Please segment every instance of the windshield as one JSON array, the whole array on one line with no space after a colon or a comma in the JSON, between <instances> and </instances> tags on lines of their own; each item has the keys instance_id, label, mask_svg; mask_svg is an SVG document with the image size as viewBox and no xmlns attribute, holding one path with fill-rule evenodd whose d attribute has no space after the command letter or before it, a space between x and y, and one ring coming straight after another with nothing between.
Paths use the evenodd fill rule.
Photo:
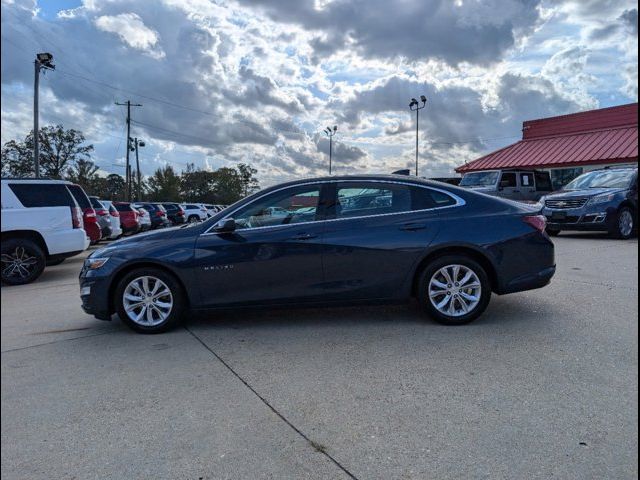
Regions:
<instances>
[{"instance_id":1,"label":"windshield","mask_svg":"<svg viewBox=\"0 0 640 480\"><path fill-rule=\"evenodd\" d=\"M599 170L583 174L573 180L562 189L567 190L577 190L589 188L628 188L633 174L633 170Z\"/></svg>"},{"instance_id":2,"label":"windshield","mask_svg":"<svg viewBox=\"0 0 640 480\"><path fill-rule=\"evenodd\" d=\"M472 187L477 186L494 186L498 180L499 172L493 171L489 171L485 172L480 172L468 173L464 175L459 185L462 186Z\"/></svg>"}]
</instances>

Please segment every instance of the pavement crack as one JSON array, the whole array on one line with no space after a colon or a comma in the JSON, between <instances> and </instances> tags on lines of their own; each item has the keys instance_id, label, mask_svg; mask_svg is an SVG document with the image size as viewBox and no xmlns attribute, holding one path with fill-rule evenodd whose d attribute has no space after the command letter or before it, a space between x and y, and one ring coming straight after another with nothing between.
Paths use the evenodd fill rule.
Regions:
<instances>
[{"instance_id":1,"label":"pavement crack","mask_svg":"<svg viewBox=\"0 0 640 480\"><path fill-rule=\"evenodd\" d=\"M225 367L239 380L266 406L301 437L316 451L325 456L341 470L351 479L358 480L356 476L352 473L328 452L327 453L326 447L312 440L289 420L279 411L253 387L228 363L210 347L195 333L185 326L185 330L190 334Z\"/></svg>"},{"instance_id":2,"label":"pavement crack","mask_svg":"<svg viewBox=\"0 0 640 480\"><path fill-rule=\"evenodd\" d=\"M92 334L56 340L50 342L46 342L34 345L31 345L4 350L0 352L1 354L39 347L63 342L80 339L98 336L117 332L118 330L108 331L100 332Z\"/></svg>"}]
</instances>

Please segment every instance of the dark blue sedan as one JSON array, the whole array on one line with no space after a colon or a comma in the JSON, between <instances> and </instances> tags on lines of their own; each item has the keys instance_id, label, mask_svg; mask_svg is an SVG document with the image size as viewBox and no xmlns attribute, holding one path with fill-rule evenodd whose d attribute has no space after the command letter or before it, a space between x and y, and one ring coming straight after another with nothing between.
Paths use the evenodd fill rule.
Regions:
<instances>
[{"instance_id":1,"label":"dark blue sedan","mask_svg":"<svg viewBox=\"0 0 640 480\"><path fill-rule=\"evenodd\" d=\"M287 305L308 306L401 301L416 297L428 315L440 323L455 325L467 323L481 315L488 305L492 292L504 294L547 286L555 271L554 246L545 232L545 219L535 208L442 183L395 175L317 178L292 182L268 188L236 203L202 223L138 235L93 252L85 262L80 277L82 309L100 319L110 319L115 312L129 326L140 333L162 332L177 324L187 309L231 308Z\"/></svg>"}]
</instances>

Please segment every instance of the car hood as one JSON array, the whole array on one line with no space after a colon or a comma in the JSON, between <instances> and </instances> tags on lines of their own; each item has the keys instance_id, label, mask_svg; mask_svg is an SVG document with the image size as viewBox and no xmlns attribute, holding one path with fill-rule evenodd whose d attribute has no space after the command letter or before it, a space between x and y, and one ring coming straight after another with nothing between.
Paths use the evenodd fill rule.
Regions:
<instances>
[{"instance_id":1,"label":"car hood","mask_svg":"<svg viewBox=\"0 0 640 480\"><path fill-rule=\"evenodd\" d=\"M609 194L616 193L624 191L624 189L616 188L589 188L585 189L577 190L559 191L559 192L550 194L545 197L547 199L574 198L578 197L582 198L587 197L593 197L602 194Z\"/></svg>"}]
</instances>

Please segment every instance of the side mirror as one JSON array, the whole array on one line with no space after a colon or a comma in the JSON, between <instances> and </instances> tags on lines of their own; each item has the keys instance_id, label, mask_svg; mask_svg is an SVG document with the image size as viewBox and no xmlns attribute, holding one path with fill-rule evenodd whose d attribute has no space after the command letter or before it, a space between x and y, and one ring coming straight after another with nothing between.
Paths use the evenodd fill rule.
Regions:
<instances>
[{"instance_id":1,"label":"side mirror","mask_svg":"<svg viewBox=\"0 0 640 480\"><path fill-rule=\"evenodd\" d=\"M216 223L214 227L214 231L223 233L226 232L233 232L236 228L236 224L234 218L225 218Z\"/></svg>"}]
</instances>

